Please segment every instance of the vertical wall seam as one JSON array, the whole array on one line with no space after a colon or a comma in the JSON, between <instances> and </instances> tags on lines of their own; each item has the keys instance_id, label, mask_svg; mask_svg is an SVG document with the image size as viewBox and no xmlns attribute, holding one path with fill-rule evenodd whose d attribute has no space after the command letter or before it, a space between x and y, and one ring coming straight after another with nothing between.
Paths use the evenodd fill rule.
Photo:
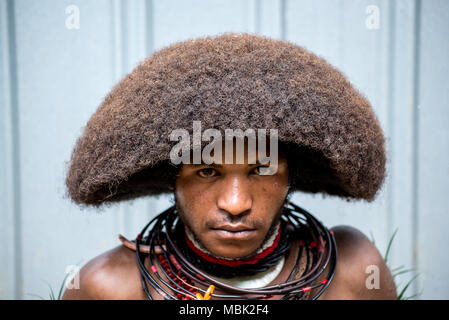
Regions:
<instances>
[{"instance_id":1,"label":"vertical wall seam","mask_svg":"<svg viewBox=\"0 0 449 320\"><path fill-rule=\"evenodd\" d=\"M144 35L145 43L145 56L148 57L153 53L154 49L154 35L155 37L154 28L154 5L153 0L146 0L145 3L145 13L144 17L145 21L144 25L145 25ZM154 216L154 214L156 207L156 202L153 198L149 198L146 205L146 211L147 209L146 215L149 220Z\"/></svg>"},{"instance_id":2,"label":"vertical wall seam","mask_svg":"<svg viewBox=\"0 0 449 320\"><path fill-rule=\"evenodd\" d=\"M395 137L393 133L395 132L394 127L394 101L395 81L395 63L396 23L396 12L395 7L396 3L393 1L388 1L388 17L389 21L388 26L389 28L387 45L388 43L387 55L388 53L386 68L388 73L386 86L387 96L386 100L387 104L387 123L389 135L389 160L387 157L389 180L389 185L387 199L387 231L386 239L390 238L393 232L393 224L395 221L393 207L393 203L395 199L394 190L395 179L394 170L394 155ZM392 255L394 258L394 248L392 248Z\"/></svg>"},{"instance_id":3,"label":"vertical wall seam","mask_svg":"<svg viewBox=\"0 0 449 320\"><path fill-rule=\"evenodd\" d=\"M12 125L11 120L10 75L9 42L8 11L7 2L0 2L0 51L2 55L0 74L2 87L0 89L0 140L0 149L0 155L3 165L1 169L4 176L0 176L0 191L3 192L4 202L0 204L0 216L1 228L6 241L3 266L7 270L3 270L0 280L2 282L0 288L0 299L15 297L15 284L14 280L15 276L14 259L14 211L13 178L12 167L13 163L12 154Z\"/></svg>"},{"instance_id":4,"label":"vertical wall seam","mask_svg":"<svg viewBox=\"0 0 449 320\"><path fill-rule=\"evenodd\" d=\"M153 53L154 49L154 22L153 15L154 9L153 0L149 0L145 1L145 28L144 32L145 42L145 53L146 57L148 57Z\"/></svg>"},{"instance_id":5,"label":"vertical wall seam","mask_svg":"<svg viewBox=\"0 0 449 320\"><path fill-rule=\"evenodd\" d=\"M420 15L421 7L421 0L415 0L414 13L413 62L413 99L412 103L413 121L413 136L412 179L412 228L413 268L417 271L419 264L418 249L418 223L419 215L418 217L419 177L419 101L420 97L419 93L420 79L420 49L421 13ZM419 278L413 285L415 293L419 291L418 283L420 283Z\"/></svg>"},{"instance_id":6,"label":"vertical wall seam","mask_svg":"<svg viewBox=\"0 0 449 320\"><path fill-rule=\"evenodd\" d=\"M111 8L111 16L112 46L111 54L112 56L112 63L113 77L112 81L115 83L120 77L122 72L121 69L121 50L120 52L121 44L121 38L120 34L121 24L119 4L120 4L120 0L114 0L110 2ZM118 208L115 208L114 216L114 223L115 233L120 233L119 216Z\"/></svg>"},{"instance_id":7,"label":"vertical wall seam","mask_svg":"<svg viewBox=\"0 0 449 320\"><path fill-rule=\"evenodd\" d=\"M112 38L113 43L112 48L113 49L112 54L112 58L113 64L112 68L114 73L114 77L113 82L119 80L122 74L122 54L121 50L122 46L122 37L121 32L122 28L121 26L122 24L120 12L120 4L121 0L114 0L109 3L111 4L112 26L111 25L113 35Z\"/></svg>"},{"instance_id":8,"label":"vertical wall seam","mask_svg":"<svg viewBox=\"0 0 449 320\"><path fill-rule=\"evenodd\" d=\"M283 40L287 40L287 23L286 12L287 0L281 0L280 5L280 38Z\"/></svg>"},{"instance_id":9,"label":"vertical wall seam","mask_svg":"<svg viewBox=\"0 0 449 320\"><path fill-rule=\"evenodd\" d=\"M119 36L121 40L121 47L117 49L121 52L121 72L119 75L120 79L128 72L129 66L129 56L130 58L129 50L130 46L129 35L129 20L128 18L130 2L128 1L121 0L119 8L120 18L121 24L120 22ZM129 236L128 231L129 233L129 222L127 218L128 207L126 202L121 202L118 207L119 211L119 217L120 229L125 235Z\"/></svg>"},{"instance_id":10,"label":"vertical wall seam","mask_svg":"<svg viewBox=\"0 0 449 320\"><path fill-rule=\"evenodd\" d=\"M255 0L254 13L254 18L255 16L254 23L254 32L257 34L261 34L261 0Z\"/></svg>"},{"instance_id":11,"label":"vertical wall seam","mask_svg":"<svg viewBox=\"0 0 449 320\"><path fill-rule=\"evenodd\" d=\"M125 58L126 60L124 49L125 45L124 42L126 38L124 35L124 23L125 13L123 9L124 5L123 0L115 0L111 2L113 41L113 49L112 56L114 76L113 80L114 84L120 80L123 77L125 65ZM122 203L115 208L114 212L115 216L115 228L116 233L122 233L124 229L124 221L125 211L124 204Z\"/></svg>"},{"instance_id":12,"label":"vertical wall seam","mask_svg":"<svg viewBox=\"0 0 449 320\"><path fill-rule=\"evenodd\" d=\"M344 56L345 50L344 46L344 42L345 38L344 39L345 15L344 17L345 10L345 6L343 0L339 0L338 17L339 22L338 25L338 35L339 39L338 52L338 63L341 69L344 70L345 57Z\"/></svg>"},{"instance_id":13,"label":"vertical wall seam","mask_svg":"<svg viewBox=\"0 0 449 320\"><path fill-rule=\"evenodd\" d=\"M129 7L131 2L122 0L120 2L120 11L121 23L120 27L121 47L120 49L121 53L121 62L122 68L120 78L124 76L124 74L128 72L130 59L129 60L130 55L129 50L130 46L129 27L129 22L128 15L130 11Z\"/></svg>"},{"instance_id":14,"label":"vertical wall seam","mask_svg":"<svg viewBox=\"0 0 449 320\"><path fill-rule=\"evenodd\" d=\"M11 148L12 184L11 188L13 196L12 206L14 226L14 259L14 298L19 299L23 298L22 254L21 201L20 149L18 97L17 53L16 32L15 9L13 0L7 0L7 17L8 53L9 65L8 69L9 75L10 102L9 106L11 118L9 120L11 124L10 144Z\"/></svg>"}]
</instances>

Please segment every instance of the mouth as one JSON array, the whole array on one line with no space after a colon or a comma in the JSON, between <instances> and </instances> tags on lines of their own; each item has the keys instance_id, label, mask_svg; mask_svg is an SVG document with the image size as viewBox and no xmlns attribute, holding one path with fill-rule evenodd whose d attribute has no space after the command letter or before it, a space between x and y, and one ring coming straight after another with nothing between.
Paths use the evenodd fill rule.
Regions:
<instances>
[{"instance_id":1,"label":"mouth","mask_svg":"<svg viewBox=\"0 0 449 320\"><path fill-rule=\"evenodd\" d=\"M221 238L228 239L234 239L243 240L252 237L255 233L256 229L252 228L242 225L222 225L224 226L220 226L212 228L210 229L214 232Z\"/></svg>"}]
</instances>

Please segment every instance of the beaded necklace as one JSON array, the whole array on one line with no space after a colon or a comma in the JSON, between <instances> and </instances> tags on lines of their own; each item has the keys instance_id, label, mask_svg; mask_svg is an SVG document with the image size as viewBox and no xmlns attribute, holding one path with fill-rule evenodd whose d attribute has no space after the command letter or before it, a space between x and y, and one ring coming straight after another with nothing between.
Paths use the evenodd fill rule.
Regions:
<instances>
[{"instance_id":1,"label":"beaded necklace","mask_svg":"<svg viewBox=\"0 0 449 320\"><path fill-rule=\"evenodd\" d=\"M293 236L300 236L298 257L285 283L265 286L260 288L240 288L223 282L200 269L186 257L180 249L176 226L179 219L175 206L170 207L150 221L136 238L136 255L143 289L149 299L153 299L148 288L148 284L166 300L194 300L215 298L259 300L279 296L284 300L293 300L304 299L306 293L316 288L321 288L311 299L316 300L328 286L334 275L337 259L337 251L334 235L314 217L310 213L287 200L281 219L284 223L293 228ZM303 249L307 254L307 266L298 278L296 275ZM329 271L324 280L315 283L316 279L322 274L328 265L330 265ZM149 246L149 253L141 252L139 248L141 244ZM213 293L215 287L220 288L225 294ZM151 270L147 270L144 259L148 259ZM194 284L199 283L208 289L202 289ZM274 249L267 257L276 253ZM148 235L144 236L148 228Z\"/></svg>"}]
</instances>

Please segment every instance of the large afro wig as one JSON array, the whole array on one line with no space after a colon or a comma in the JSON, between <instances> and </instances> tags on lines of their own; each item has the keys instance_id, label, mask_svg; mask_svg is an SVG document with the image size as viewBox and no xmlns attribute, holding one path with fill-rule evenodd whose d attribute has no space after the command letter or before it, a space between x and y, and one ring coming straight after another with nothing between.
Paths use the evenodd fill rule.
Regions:
<instances>
[{"instance_id":1,"label":"large afro wig","mask_svg":"<svg viewBox=\"0 0 449 320\"><path fill-rule=\"evenodd\" d=\"M141 63L115 86L89 120L73 151L68 167L66 182L69 197L76 203L94 206L143 196L173 192L172 185L178 168L170 162L170 151L175 142L170 141L169 136L173 129L186 128L191 134L193 120L200 120L202 128L230 129L266 128L278 129L280 145L287 154L291 190L334 195L350 200L363 199L372 202L385 179L385 139L378 120L366 98L352 86L343 74L318 56L293 43L245 33L225 33L220 35L187 40L173 44L158 51Z\"/></svg>"}]
</instances>

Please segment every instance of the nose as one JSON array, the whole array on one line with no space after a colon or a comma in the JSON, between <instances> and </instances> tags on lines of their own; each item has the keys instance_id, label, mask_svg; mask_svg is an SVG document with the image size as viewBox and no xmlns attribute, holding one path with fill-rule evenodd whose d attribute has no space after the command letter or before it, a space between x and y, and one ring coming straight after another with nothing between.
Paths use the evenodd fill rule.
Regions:
<instances>
[{"instance_id":1,"label":"nose","mask_svg":"<svg viewBox=\"0 0 449 320\"><path fill-rule=\"evenodd\" d=\"M250 192L250 183L245 178L241 177L234 176L230 176L222 181L222 190L219 195L217 201L217 207L222 210L223 210L232 215L235 216L241 215L248 212L252 207L252 196Z\"/></svg>"}]
</instances>

